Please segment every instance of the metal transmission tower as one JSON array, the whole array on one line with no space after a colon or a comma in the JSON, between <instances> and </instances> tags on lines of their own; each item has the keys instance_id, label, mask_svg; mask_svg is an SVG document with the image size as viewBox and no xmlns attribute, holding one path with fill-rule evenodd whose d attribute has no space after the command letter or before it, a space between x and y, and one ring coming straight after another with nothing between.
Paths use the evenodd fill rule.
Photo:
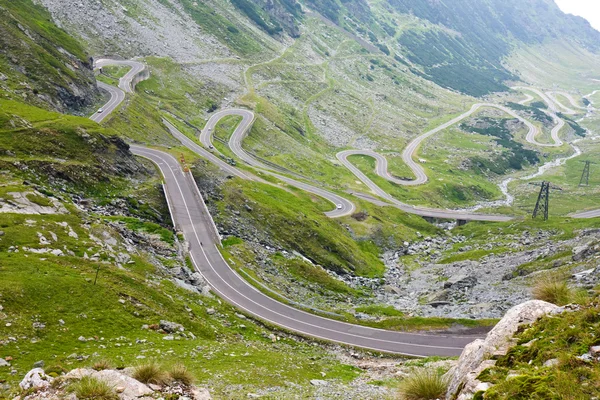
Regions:
<instances>
[{"instance_id":1,"label":"metal transmission tower","mask_svg":"<svg viewBox=\"0 0 600 400\"><path fill-rule=\"evenodd\" d=\"M532 185L541 186L541 190L540 190L533 214L533 218L536 218L539 214L543 214L544 220L547 221L549 217L549 198L550 188L563 191L559 187L552 185L550 182L544 181L540 183L529 183Z\"/></svg>"},{"instance_id":2,"label":"metal transmission tower","mask_svg":"<svg viewBox=\"0 0 600 400\"><path fill-rule=\"evenodd\" d=\"M580 181L579 186L589 186L589 184L590 168L591 164L596 164L591 161L587 160L588 161L581 161L586 163L585 164L583 172Z\"/></svg>"}]
</instances>

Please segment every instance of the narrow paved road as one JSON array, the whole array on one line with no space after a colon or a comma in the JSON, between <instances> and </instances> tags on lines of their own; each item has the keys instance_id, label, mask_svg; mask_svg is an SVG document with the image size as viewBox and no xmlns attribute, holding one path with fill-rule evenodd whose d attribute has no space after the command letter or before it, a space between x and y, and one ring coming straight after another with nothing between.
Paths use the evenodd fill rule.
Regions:
<instances>
[{"instance_id":1,"label":"narrow paved road","mask_svg":"<svg viewBox=\"0 0 600 400\"><path fill-rule=\"evenodd\" d=\"M125 98L125 93L120 89L110 85L104 83L100 81L97 82L98 87L106 91L110 94L110 98L108 102L100 109L94 114L89 118L92 120L99 123L101 122L117 108L122 102Z\"/></svg>"},{"instance_id":2,"label":"narrow paved road","mask_svg":"<svg viewBox=\"0 0 600 400\"><path fill-rule=\"evenodd\" d=\"M560 107L564 110L563 113L565 114L572 115L577 114L577 112L567 107L563 104L560 101L555 95L560 95L566 98L570 102L571 106L575 108L580 110L587 111L587 108L579 105L572 96L571 94L565 92L559 91L550 91L545 93Z\"/></svg>"},{"instance_id":3,"label":"narrow paved road","mask_svg":"<svg viewBox=\"0 0 600 400\"><path fill-rule=\"evenodd\" d=\"M100 109L89 118L94 121L100 123L118 107L122 103L125 98L125 93L134 93L134 83L137 77L145 72L146 68L144 64L135 61L125 60L100 59L95 61L95 68L100 68L111 65L116 65L129 67L130 69L119 81L119 87L117 88L100 81L97 82L98 87L110 94L110 100Z\"/></svg>"},{"instance_id":4,"label":"narrow paved road","mask_svg":"<svg viewBox=\"0 0 600 400\"><path fill-rule=\"evenodd\" d=\"M217 247L218 239L210 216L191 174L183 172L178 160L168 153L139 146L132 145L131 149L134 154L149 159L157 165L163 174L169 203L177 228L182 231L189 244L189 253L195 267L205 278L219 296L231 304L260 319L301 334L311 337L384 352L414 356L455 356L460 354L465 345L474 340L475 336L458 336L430 334L407 333L383 330L350 324L307 313L281 303L263 294L249 284L230 268L221 255Z\"/></svg>"},{"instance_id":5,"label":"narrow paved road","mask_svg":"<svg viewBox=\"0 0 600 400\"><path fill-rule=\"evenodd\" d=\"M146 66L142 63L136 61L128 60L99 59L95 61L95 68L101 68L107 66L114 66L112 65L120 66L129 67L130 69L124 76L120 78L118 87L123 91L127 93L134 93L136 78L140 75L146 70Z\"/></svg>"},{"instance_id":6,"label":"narrow paved road","mask_svg":"<svg viewBox=\"0 0 600 400\"><path fill-rule=\"evenodd\" d=\"M355 204L343 197L337 194L291 178L282 175L274 171L268 166L253 157L243 150L242 145L242 140L246 136L254 121L254 115L251 111L242 109L229 109L218 112L212 115L201 133L200 138L201 143L208 148L213 148L214 153L221 154L212 146L212 135L218 122L223 118L229 116L238 116L242 117L242 121L238 124L229 141L229 147L236 155L240 159L249 165L290 185L323 198L331 202L334 206L333 210L325 213L328 217L335 218L351 215L356 209Z\"/></svg>"}]
</instances>

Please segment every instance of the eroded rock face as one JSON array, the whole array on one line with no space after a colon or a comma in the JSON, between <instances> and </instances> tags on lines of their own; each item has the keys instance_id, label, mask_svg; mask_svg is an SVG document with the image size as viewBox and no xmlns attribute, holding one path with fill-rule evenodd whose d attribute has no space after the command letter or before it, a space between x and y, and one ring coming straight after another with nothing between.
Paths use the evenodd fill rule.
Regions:
<instances>
[{"instance_id":1,"label":"eroded rock face","mask_svg":"<svg viewBox=\"0 0 600 400\"><path fill-rule=\"evenodd\" d=\"M488 334L485 340L478 339L465 347L456 365L446 375L450 382L446 399L468 400L472 398L475 393L487 390L491 385L476 379L483 370L494 365L495 361L490 359L495 355L505 355L513 344L513 337L520 326L533 323L543 316L560 312L562 308L546 302L537 300L531 300L516 306L509 310L499 323Z\"/></svg>"}]
</instances>

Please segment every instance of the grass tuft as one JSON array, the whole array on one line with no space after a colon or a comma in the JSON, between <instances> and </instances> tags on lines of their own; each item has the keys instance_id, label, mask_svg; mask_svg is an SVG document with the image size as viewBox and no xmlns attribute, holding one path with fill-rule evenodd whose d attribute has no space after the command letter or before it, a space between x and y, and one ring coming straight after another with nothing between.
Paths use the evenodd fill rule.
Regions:
<instances>
[{"instance_id":1,"label":"grass tuft","mask_svg":"<svg viewBox=\"0 0 600 400\"><path fill-rule=\"evenodd\" d=\"M161 365L153 361L148 363L139 365L136 367L133 374L133 378L143 383L161 385L165 384L168 380L168 374L164 370Z\"/></svg>"},{"instance_id":2,"label":"grass tuft","mask_svg":"<svg viewBox=\"0 0 600 400\"><path fill-rule=\"evenodd\" d=\"M119 398L114 388L104 381L90 376L85 376L80 380L72 384L70 388L79 400L118 400Z\"/></svg>"},{"instance_id":3,"label":"grass tuft","mask_svg":"<svg viewBox=\"0 0 600 400\"><path fill-rule=\"evenodd\" d=\"M561 306L570 303L572 298L573 292L566 282L566 281L555 276L546 275L539 279L535 284L532 290L532 294L535 299L541 300Z\"/></svg>"},{"instance_id":4,"label":"grass tuft","mask_svg":"<svg viewBox=\"0 0 600 400\"><path fill-rule=\"evenodd\" d=\"M189 386L193 384L195 379L194 377L184 364L178 363L171 367L169 371L169 375L172 380L180 383L186 386Z\"/></svg>"},{"instance_id":5,"label":"grass tuft","mask_svg":"<svg viewBox=\"0 0 600 400\"><path fill-rule=\"evenodd\" d=\"M97 361L93 364L92 369L93 369L97 371L112 369L110 368L112 367L110 361L109 361L105 359Z\"/></svg>"},{"instance_id":6,"label":"grass tuft","mask_svg":"<svg viewBox=\"0 0 600 400\"><path fill-rule=\"evenodd\" d=\"M422 369L417 371L412 375L402 381L400 389L400 399L405 400L433 400L443 398L447 390L448 382L446 378L436 370Z\"/></svg>"}]
</instances>

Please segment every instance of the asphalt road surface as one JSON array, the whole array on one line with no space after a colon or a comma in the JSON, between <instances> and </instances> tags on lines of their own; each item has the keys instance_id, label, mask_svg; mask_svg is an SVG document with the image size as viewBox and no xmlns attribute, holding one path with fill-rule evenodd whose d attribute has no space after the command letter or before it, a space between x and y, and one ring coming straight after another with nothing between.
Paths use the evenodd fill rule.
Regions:
<instances>
[{"instance_id":1,"label":"asphalt road surface","mask_svg":"<svg viewBox=\"0 0 600 400\"><path fill-rule=\"evenodd\" d=\"M104 83L98 80L97 83L98 87L106 91L110 94L110 100L100 109L89 118L96 122L100 123L118 107L125 98L125 93L120 89L110 85ZM102 110L102 112L98 111Z\"/></svg>"}]
</instances>

